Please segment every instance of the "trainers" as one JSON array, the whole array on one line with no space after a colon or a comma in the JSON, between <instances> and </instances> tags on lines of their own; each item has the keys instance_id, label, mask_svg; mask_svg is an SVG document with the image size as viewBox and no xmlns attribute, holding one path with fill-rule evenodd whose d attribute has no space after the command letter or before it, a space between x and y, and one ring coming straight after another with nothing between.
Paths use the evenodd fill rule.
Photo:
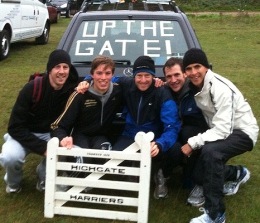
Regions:
<instances>
[{"instance_id":1,"label":"trainers","mask_svg":"<svg viewBox=\"0 0 260 223\"><path fill-rule=\"evenodd\" d=\"M205 198L203 194L203 190L202 186L200 186L196 185L193 189L189 195L188 200L187 198L187 203L193 206L197 207L202 206L205 202Z\"/></svg>"},{"instance_id":2,"label":"trainers","mask_svg":"<svg viewBox=\"0 0 260 223\"><path fill-rule=\"evenodd\" d=\"M11 188L8 184L6 187L6 193L10 194L15 193L19 193L21 191L21 187L15 188Z\"/></svg>"},{"instance_id":3,"label":"trainers","mask_svg":"<svg viewBox=\"0 0 260 223\"><path fill-rule=\"evenodd\" d=\"M225 213L221 214L218 214L217 218L213 220L210 217L207 212L204 208L200 208L199 210L204 212L205 213L200 216L192 219L191 219L190 223L225 223Z\"/></svg>"},{"instance_id":4,"label":"trainers","mask_svg":"<svg viewBox=\"0 0 260 223\"><path fill-rule=\"evenodd\" d=\"M68 191L71 187L72 186L64 185L56 185L56 191L59 192L64 192Z\"/></svg>"},{"instance_id":5,"label":"trainers","mask_svg":"<svg viewBox=\"0 0 260 223\"><path fill-rule=\"evenodd\" d=\"M250 178L250 174L249 170L245 167L240 166L238 170L239 172L239 176L236 181L230 181L225 184L223 189L223 193L226 195L232 195L236 194L238 190L240 185L246 183Z\"/></svg>"},{"instance_id":6,"label":"trainers","mask_svg":"<svg viewBox=\"0 0 260 223\"><path fill-rule=\"evenodd\" d=\"M4 179L5 183L7 184L6 189L6 193L10 194L13 193L19 193L20 192L22 188L20 186L16 188L12 188L8 185L7 180L7 174L5 174Z\"/></svg>"},{"instance_id":7,"label":"trainers","mask_svg":"<svg viewBox=\"0 0 260 223\"><path fill-rule=\"evenodd\" d=\"M45 181L38 180L36 185L36 189L41 192L43 192L45 189Z\"/></svg>"},{"instance_id":8,"label":"trainers","mask_svg":"<svg viewBox=\"0 0 260 223\"><path fill-rule=\"evenodd\" d=\"M64 192L68 191L71 187L72 186L66 185L56 185L56 191L63 192ZM65 171L61 171L63 172L59 172L58 176L65 177L69 177L68 173Z\"/></svg>"},{"instance_id":9,"label":"trainers","mask_svg":"<svg viewBox=\"0 0 260 223\"><path fill-rule=\"evenodd\" d=\"M41 165L39 165L41 164L37 165L36 169L36 173L38 176L38 180L36 185L36 189L41 192L45 190L45 180L43 180L44 178L45 177L41 175L43 175L41 171L40 172Z\"/></svg>"},{"instance_id":10,"label":"trainers","mask_svg":"<svg viewBox=\"0 0 260 223\"><path fill-rule=\"evenodd\" d=\"M168 194L168 189L166 183L167 179L165 178L164 177L162 170L163 169L159 169L157 173L154 176L155 185L154 196L155 199L164 198L166 198Z\"/></svg>"}]
</instances>

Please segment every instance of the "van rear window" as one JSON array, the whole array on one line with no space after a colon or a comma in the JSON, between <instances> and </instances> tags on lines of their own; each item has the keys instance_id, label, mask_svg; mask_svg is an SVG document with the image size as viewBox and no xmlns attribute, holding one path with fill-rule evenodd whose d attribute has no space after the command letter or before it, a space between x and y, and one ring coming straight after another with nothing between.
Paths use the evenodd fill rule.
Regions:
<instances>
[{"instance_id":1,"label":"van rear window","mask_svg":"<svg viewBox=\"0 0 260 223\"><path fill-rule=\"evenodd\" d=\"M179 24L177 21L165 21L143 20L104 20L100 21L86 21L82 22L75 36L70 49L70 53L73 62L82 61L92 61L94 57L101 54L112 57L115 60L121 60L130 61L132 65L134 61L139 55L147 55L152 57L155 61L156 65L163 65L166 60L170 57L175 57L182 58L188 47Z\"/></svg>"}]
</instances>

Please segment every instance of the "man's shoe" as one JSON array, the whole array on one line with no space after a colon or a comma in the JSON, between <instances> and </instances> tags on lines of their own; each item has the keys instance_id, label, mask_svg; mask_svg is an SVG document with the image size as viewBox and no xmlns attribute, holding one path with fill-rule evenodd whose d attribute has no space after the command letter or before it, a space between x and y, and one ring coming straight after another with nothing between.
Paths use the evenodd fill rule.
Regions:
<instances>
[{"instance_id":1,"label":"man's shoe","mask_svg":"<svg viewBox=\"0 0 260 223\"><path fill-rule=\"evenodd\" d=\"M190 223L225 223L225 213L221 214L218 215L216 219L212 220L205 209L204 208L200 208L199 210L204 212L205 213L200 216L192 219L191 219Z\"/></svg>"},{"instance_id":2,"label":"man's shoe","mask_svg":"<svg viewBox=\"0 0 260 223\"><path fill-rule=\"evenodd\" d=\"M7 185L6 188L6 193L10 194L13 193L19 193L20 192L22 188L19 186L16 188L12 188L8 185L7 178L7 172L4 177L4 180Z\"/></svg>"},{"instance_id":3,"label":"man's shoe","mask_svg":"<svg viewBox=\"0 0 260 223\"><path fill-rule=\"evenodd\" d=\"M166 198L168 194L168 189L166 183L167 179L165 178L164 177L162 170L163 169L159 169L157 173L154 176L155 185L154 196L155 199L164 198Z\"/></svg>"},{"instance_id":4,"label":"man's shoe","mask_svg":"<svg viewBox=\"0 0 260 223\"><path fill-rule=\"evenodd\" d=\"M72 186L64 185L56 185L56 191L59 192L64 192L68 191L71 187Z\"/></svg>"},{"instance_id":5,"label":"man's shoe","mask_svg":"<svg viewBox=\"0 0 260 223\"><path fill-rule=\"evenodd\" d=\"M45 181L38 180L36 185L36 189L41 192L45 191Z\"/></svg>"},{"instance_id":6,"label":"man's shoe","mask_svg":"<svg viewBox=\"0 0 260 223\"><path fill-rule=\"evenodd\" d=\"M203 194L203 190L202 186L196 185L193 189L189 195L188 200L187 198L187 203L193 206L198 207L202 206L205 202L205 198Z\"/></svg>"},{"instance_id":7,"label":"man's shoe","mask_svg":"<svg viewBox=\"0 0 260 223\"><path fill-rule=\"evenodd\" d=\"M238 169L239 173L239 176L236 181L230 181L225 184L223 189L223 193L226 195L232 195L236 194L238 190L240 185L246 183L250 178L250 171L245 167L241 166L240 165Z\"/></svg>"},{"instance_id":8,"label":"man's shoe","mask_svg":"<svg viewBox=\"0 0 260 223\"><path fill-rule=\"evenodd\" d=\"M10 194L15 193L19 193L21 191L21 187L15 188L11 188L11 187L7 185L6 188L6 193Z\"/></svg>"}]
</instances>

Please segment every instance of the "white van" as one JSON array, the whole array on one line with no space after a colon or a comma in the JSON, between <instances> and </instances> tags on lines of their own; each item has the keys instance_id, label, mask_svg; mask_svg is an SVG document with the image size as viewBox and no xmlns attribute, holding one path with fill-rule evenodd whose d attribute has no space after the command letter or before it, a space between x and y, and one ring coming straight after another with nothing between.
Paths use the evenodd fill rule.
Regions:
<instances>
[{"instance_id":1,"label":"white van","mask_svg":"<svg viewBox=\"0 0 260 223\"><path fill-rule=\"evenodd\" d=\"M37 44L47 44L49 39L50 25L49 17L47 8L46 4L46 0L38 1L40 0L0 0L0 60L7 58L10 48L11 43L30 38L36 38Z\"/></svg>"}]
</instances>

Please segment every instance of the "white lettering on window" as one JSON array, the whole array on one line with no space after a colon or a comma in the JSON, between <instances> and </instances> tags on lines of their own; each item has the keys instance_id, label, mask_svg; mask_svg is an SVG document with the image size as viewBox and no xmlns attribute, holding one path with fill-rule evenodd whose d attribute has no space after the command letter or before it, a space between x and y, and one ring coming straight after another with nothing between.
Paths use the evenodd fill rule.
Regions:
<instances>
[{"instance_id":1,"label":"white lettering on window","mask_svg":"<svg viewBox=\"0 0 260 223\"><path fill-rule=\"evenodd\" d=\"M172 55L171 43L170 40L165 40L165 44L166 54L168 55Z\"/></svg>"},{"instance_id":2,"label":"white lettering on window","mask_svg":"<svg viewBox=\"0 0 260 223\"><path fill-rule=\"evenodd\" d=\"M127 43L136 43L136 40L115 40L115 42L122 43L121 48L122 48L122 52L121 56L126 56L126 47Z\"/></svg>"},{"instance_id":3,"label":"white lettering on window","mask_svg":"<svg viewBox=\"0 0 260 223\"><path fill-rule=\"evenodd\" d=\"M145 34L145 30L151 30L152 32L152 36L156 36L157 35L156 30L156 22L154 21L152 22L152 26L145 26L145 21L142 21L141 24L141 35L143 36L148 35L146 36L151 36L151 34L147 32ZM147 25L147 22L146 23Z\"/></svg>"},{"instance_id":4,"label":"white lettering on window","mask_svg":"<svg viewBox=\"0 0 260 223\"><path fill-rule=\"evenodd\" d=\"M129 36L131 33L131 24L136 22L132 20L125 20L122 22L126 23L126 31Z\"/></svg>"},{"instance_id":5,"label":"white lettering on window","mask_svg":"<svg viewBox=\"0 0 260 223\"><path fill-rule=\"evenodd\" d=\"M168 21L161 21L160 24L160 30L161 36L174 36L173 30L172 23Z\"/></svg>"},{"instance_id":6,"label":"white lettering on window","mask_svg":"<svg viewBox=\"0 0 260 223\"><path fill-rule=\"evenodd\" d=\"M78 40L76 46L75 55L80 56L78 55L85 56L89 56L93 55L94 51L94 47L92 47L84 48L84 45L88 43L96 44L97 41L95 40ZM81 52L83 50L86 52Z\"/></svg>"},{"instance_id":7,"label":"white lettering on window","mask_svg":"<svg viewBox=\"0 0 260 223\"><path fill-rule=\"evenodd\" d=\"M106 34L106 30L108 29L112 29L116 27L116 26L115 22L117 21L103 21L103 23L101 35L103 38Z\"/></svg>"},{"instance_id":8,"label":"white lettering on window","mask_svg":"<svg viewBox=\"0 0 260 223\"><path fill-rule=\"evenodd\" d=\"M112 47L110 43L110 41L105 41L105 42L99 53L101 55L103 55L105 51L107 51L111 54L109 55L114 55L114 53Z\"/></svg>"},{"instance_id":9,"label":"white lettering on window","mask_svg":"<svg viewBox=\"0 0 260 223\"><path fill-rule=\"evenodd\" d=\"M159 53L161 49L162 48L158 47L159 45L159 41L160 40L144 40L144 55L147 55L151 57L159 57L160 55L160 53L156 54L154 51L159 51ZM154 46L155 44L153 43L157 43L156 46ZM155 53L152 53L153 52Z\"/></svg>"},{"instance_id":10,"label":"white lettering on window","mask_svg":"<svg viewBox=\"0 0 260 223\"><path fill-rule=\"evenodd\" d=\"M90 28L88 28L89 23L87 22L84 24L83 33L82 37L98 37L98 30L99 22L95 22L94 29L93 28L92 33L88 33L90 32Z\"/></svg>"}]
</instances>

